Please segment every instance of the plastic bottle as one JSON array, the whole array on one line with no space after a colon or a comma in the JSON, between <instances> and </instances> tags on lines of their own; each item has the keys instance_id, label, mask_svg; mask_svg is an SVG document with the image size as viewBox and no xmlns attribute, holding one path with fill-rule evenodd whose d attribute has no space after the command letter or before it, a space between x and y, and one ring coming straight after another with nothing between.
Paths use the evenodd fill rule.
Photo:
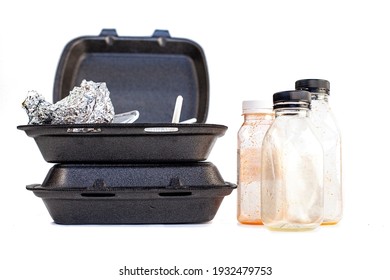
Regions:
<instances>
[{"instance_id":1,"label":"plastic bottle","mask_svg":"<svg viewBox=\"0 0 390 280\"><path fill-rule=\"evenodd\" d=\"M267 101L263 100L254 100L250 101L243 101L242 106L244 121L237 135L237 172L238 176L237 205L237 219L240 223L247 224L262 224L260 210L260 192L261 176L260 172L261 154L261 147L264 136L274 119L274 114L272 110L272 104L271 100Z\"/></svg>"},{"instance_id":2,"label":"plastic bottle","mask_svg":"<svg viewBox=\"0 0 390 280\"><path fill-rule=\"evenodd\" d=\"M323 152L321 144L315 135L309 117L311 94L306 91L286 91L273 94L275 120L269 129L264 139L262 149L261 212L263 224L271 229L280 230L304 230L316 228L323 222Z\"/></svg>"},{"instance_id":3,"label":"plastic bottle","mask_svg":"<svg viewBox=\"0 0 390 280\"><path fill-rule=\"evenodd\" d=\"M316 134L319 138L324 150L324 219L323 224L336 224L341 220L343 208L342 197L342 186L341 135L335 118L328 103L330 87L329 81L320 79L305 79L296 81L295 85L296 89L310 91L312 97L310 118L311 118Z\"/></svg>"}]
</instances>

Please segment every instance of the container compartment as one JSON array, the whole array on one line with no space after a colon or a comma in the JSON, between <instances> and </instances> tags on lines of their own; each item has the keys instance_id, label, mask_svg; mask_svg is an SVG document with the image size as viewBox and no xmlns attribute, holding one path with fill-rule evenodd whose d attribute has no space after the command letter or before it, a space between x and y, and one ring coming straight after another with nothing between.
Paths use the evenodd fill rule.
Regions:
<instances>
[{"instance_id":1,"label":"container compartment","mask_svg":"<svg viewBox=\"0 0 390 280\"><path fill-rule=\"evenodd\" d=\"M129 125L121 124L91 124L89 125L31 125L19 126L18 129L24 130L27 135L34 138L44 159L48 162L57 163L71 163L82 162L86 163L107 162L116 163L155 162L187 162L202 161L207 159L217 139L225 134L227 127L220 125L196 124L156 124L152 125L136 124Z\"/></svg>"}]
</instances>

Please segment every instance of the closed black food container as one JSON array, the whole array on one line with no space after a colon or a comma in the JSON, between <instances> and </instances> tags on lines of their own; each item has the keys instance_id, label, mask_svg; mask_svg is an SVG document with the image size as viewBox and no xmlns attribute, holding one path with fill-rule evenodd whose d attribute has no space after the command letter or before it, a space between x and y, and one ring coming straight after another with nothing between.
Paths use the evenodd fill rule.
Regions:
<instances>
[{"instance_id":1,"label":"closed black food container","mask_svg":"<svg viewBox=\"0 0 390 280\"><path fill-rule=\"evenodd\" d=\"M54 221L60 224L141 224L200 223L209 221L213 219L224 197L230 194L235 187L232 183L225 183L216 167L212 163L206 162L198 163L174 164L58 164L52 167L42 185L31 185L26 188L33 191L36 196L41 197Z\"/></svg>"},{"instance_id":2,"label":"closed black food container","mask_svg":"<svg viewBox=\"0 0 390 280\"><path fill-rule=\"evenodd\" d=\"M205 162L217 138L224 135L227 127L222 125L205 124L208 110L209 94L208 74L204 53L200 46L191 40L171 38L167 31L156 30L152 37L119 37L114 29L104 29L99 36L79 37L69 42L63 51L56 74L53 98L55 102L65 97L74 86L78 86L83 79L99 82L106 82L116 114L138 109L141 118L134 124L25 125L17 127L34 138L45 160L56 164L51 168L42 184L30 185L26 188L42 199L54 221L60 224L141 224L202 223L213 219L224 197L230 194L236 186L223 180L217 168L211 162ZM197 124L171 124L172 115L177 95L183 95L182 120L197 118Z\"/></svg>"}]
</instances>

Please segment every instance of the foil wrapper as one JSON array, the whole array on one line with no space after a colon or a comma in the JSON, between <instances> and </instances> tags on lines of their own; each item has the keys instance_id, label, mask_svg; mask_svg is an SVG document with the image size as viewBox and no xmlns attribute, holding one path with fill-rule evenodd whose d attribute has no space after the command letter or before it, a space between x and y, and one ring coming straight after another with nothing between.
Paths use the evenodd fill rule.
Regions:
<instances>
[{"instance_id":1,"label":"foil wrapper","mask_svg":"<svg viewBox=\"0 0 390 280\"><path fill-rule=\"evenodd\" d=\"M35 124L39 125L44 124L74 124L97 123L108 123L112 122L115 114L113 105L109 96L110 93L106 86L106 83L96 83L92 81L83 80L80 87L76 87L70 92L68 96L54 104L46 101L43 96L35 91L30 91L27 97L22 104L29 118L28 124Z\"/></svg>"}]
</instances>

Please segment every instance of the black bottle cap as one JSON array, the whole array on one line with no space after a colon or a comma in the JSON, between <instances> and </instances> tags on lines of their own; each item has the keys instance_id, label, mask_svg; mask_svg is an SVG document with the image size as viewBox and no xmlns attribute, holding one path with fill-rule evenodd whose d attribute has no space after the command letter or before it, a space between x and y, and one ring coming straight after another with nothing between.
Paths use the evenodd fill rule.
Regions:
<instances>
[{"instance_id":1,"label":"black bottle cap","mask_svg":"<svg viewBox=\"0 0 390 280\"><path fill-rule=\"evenodd\" d=\"M285 108L306 108L310 109L311 97L311 93L307 91L301 90L289 90L291 91L286 91L278 92L273 95L274 109Z\"/></svg>"},{"instance_id":2,"label":"black bottle cap","mask_svg":"<svg viewBox=\"0 0 390 280\"><path fill-rule=\"evenodd\" d=\"M305 90L316 93L317 92L324 92L329 94L330 88L330 82L326 80L322 79L303 79L295 82L295 89L300 90Z\"/></svg>"}]
</instances>

